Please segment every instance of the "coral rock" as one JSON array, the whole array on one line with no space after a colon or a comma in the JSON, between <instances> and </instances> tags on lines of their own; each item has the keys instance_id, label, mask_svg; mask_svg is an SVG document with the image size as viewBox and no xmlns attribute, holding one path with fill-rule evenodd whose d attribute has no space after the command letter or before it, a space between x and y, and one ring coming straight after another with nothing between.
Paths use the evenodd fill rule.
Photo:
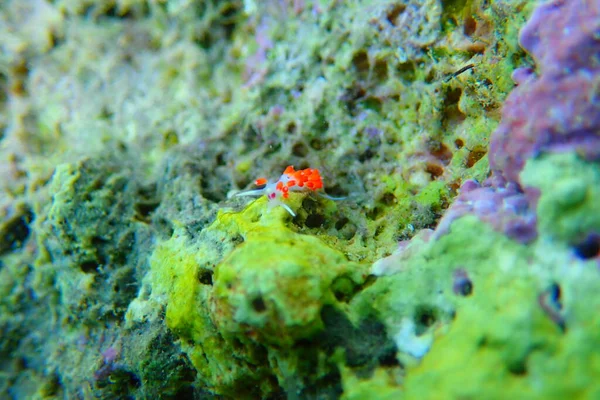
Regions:
<instances>
[{"instance_id":1,"label":"coral rock","mask_svg":"<svg viewBox=\"0 0 600 400\"><path fill-rule=\"evenodd\" d=\"M502 122L492 138L490 149L490 165L495 172L502 174L509 180L519 182L518 176L527 159L543 152L577 151L588 159L600 159L600 102L597 89L600 84L600 43L598 36L600 29L600 7L596 1L553 1L539 7L521 33L521 43L533 56L538 65L539 77L527 79L517 78L521 84L509 96L504 106Z\"/></svg>"}]
</instances>

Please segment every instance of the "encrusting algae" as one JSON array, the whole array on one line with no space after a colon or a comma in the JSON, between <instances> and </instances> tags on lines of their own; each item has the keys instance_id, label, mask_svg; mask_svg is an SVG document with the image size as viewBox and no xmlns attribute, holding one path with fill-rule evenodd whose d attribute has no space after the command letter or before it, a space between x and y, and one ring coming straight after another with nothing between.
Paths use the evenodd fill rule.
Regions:
<instances>
[{"instance_id":1,"label":"encrusting algae","mask_svg":"<svg viewBox=\"0 0 600 400\"><path fill-rule=\"evenodd\" d=\"M426 0L185 1L61 0L49 2L0 2L0 128L0 342L0 398L251 399L600 398L598 349L600 273L600 174L599 49L600 9L592 0ZM254 177L281 173L275 180Z\"/></svg>"}]
</instances>

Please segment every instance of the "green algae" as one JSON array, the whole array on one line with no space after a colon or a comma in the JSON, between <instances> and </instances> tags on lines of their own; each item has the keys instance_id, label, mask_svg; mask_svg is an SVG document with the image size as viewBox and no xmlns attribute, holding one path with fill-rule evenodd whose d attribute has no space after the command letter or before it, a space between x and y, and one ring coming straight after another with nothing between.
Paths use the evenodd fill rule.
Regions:
<instances>
[{"instance_id":1,"label":"green algae","mask_svg":"<svg viewBox=\"0 0 600 400\"><path fill-rule=\"evenodd\" d=\"M453 223L451 233L422 247L418 253L406 260L404 268L397 274L380 278L372 285L357 295L350 306L358 314L374 314L386 324L399 349L398 358L407 366L405 376L388 379L388 384L382 386L382 394L397 386L403 394L397 398L433 398L483 396L487 398L504 398L507 393L526 398L562 398L566 396L594 397L600 388L593 378L597 374L598 358L593 348L598 343L592 332L600 321L592 312L600 284L594 264L578 262L551 243L547 237L532 247L521 245L506 238L473 217L465 217ZM548 304L565 318L566 331L560 326L540 303L549 301L544 295L552 284L558 284L562 295L558 304ZM466 271L474 287L471 295L463 297L452 291L453 274L458 268ZM344 386L349 394L371 381L345 375ZM416 328L413 332L402 331L407 322ZM576 371L568 372L574 365L578 366ZM429 335L432 340L423 342Z\"/></svg>"},{"instance_id":2,"label":"green algae","mask_svg":"<svg viewBox=\"0 0 600 400\"><path fill-rule=\"evenodd\" d=\"M539 189L540 195L537 206L538 214L538 224L540 231L548 234L563 242L572 243L583 238L587 233L600 231L600 169L597 164L586 162L573 153L564 154L548 154L529 160L520 176L524 185Z\"/></svg>"},{"instance_id":3,"label":"green algae","mask_svg":"<svg viewBox=\"0 0 600 400\"><path fill-rule=\"evenodd\" d=\"M401 399L403 395L402 389L397 384L399 377L383 369L377 369L369 379L359 379L347 369L342 369L342 374L344 381L344 392L341 398L345 400L359 400L376 397L377 399L388 400Z\"/></svg>"},{"instance_id":4,"label":"green algae","mask_svg":"<svg viewBox=\"0 0 600 400\"><path fill-rule=\"evenodd\" d=\"M584 333L587 339L580 341L586 324L599 324L586 305L592 300L599 283L594 269L581 270L585 266L571 262L570 268L580 271L565 271L560 263L553 268L549 257L534 259L532 250L509 242L493 232L477 232L476 225L464 222L456 231L471 230L466 235L454 234L440 240L440 250L452 251L465 243L464 238L478 233L487 240L479 239L474 252L468 249L462 262L471 274L474 288L473 295L457 304L456 316L448 332L434 344L431 351L414 371L409 371L405 384L408 398L425 396L435 398L441 394L456 396L482 395L488 398L503 398L507 393L534 398L558 398L585 394L591 398L598 389L592 378L597 372L597 357L589 351L596 341ZM558 282L563 292L567 326L574 325L574 333L568 328L566 334L546 315L539 302L539 296L549 284L550 275ZM586 366L576 379L560 377L572 364L575 357L577 365ZM556 252L557 261L568 262L561 253ZM555 382L562 382L559 392ZM548 275L540 280L540 273Z\"/></svg>"},{"instance_id":5,"label":"green algae","mask_svg":"<svg viewBox=\"0 0 600 400\"><path fill-rule=\"evenodd\" d=\"M219 265L214 276L215 281L214 294L217 323L224 332L238 333L254 329L258 341L275 346L284 346L309 336L323 327L319 315L323 305L335 302L335 296L331 286L335 278L347 274L352 274L357 267L347 263L342 254L327 247L317 238L298 235L292 232L274 231L267 227L266 231L256 232L257 237L248 239ZM353 279L357 285L363 279L359 276Z\"/></svg>"},{"instance_id":6,"label":"green algae","mask_svg":"<svg viewBox=\"0 0 600 400\"><path fill-rule=\"evenodd\" d=\"M124 391L152 399L161 390L174 396L198 374L196 394L205 388L233 398L290 395L339 397L341 372L348 397L362 398L373 383L391 396L399 390L404 366L395 361L397 334L411 343L401 346L398 358L411 367L427 348L437 349L436 335L448 326L454 303L432 292L451 272L429 264L401 285L388 278L365 279L365 265L393 252L397 240L410 238L421 229L434 226L465 179L487 177L487 138L498 122L500 105L512 85L510 73L528 60L517 44L517 31L531 7L523 2L446 1L354 2L171 2L60 0L32 13L17 2L4 3L0 35L6 45L0 85L10 99L0 99L5 115L0 124L8 127L2 150L10 154L11 178L2 183L16 204L30 194L35 205L7 221L0 232L9 239L2 251L2 310L16 315L5 322L7 358L37 354L31 346L13 354L25 320L34 327L49 318L15 304L33 304L27 282L34 279L36 295L52 300L52 315L71 335L54 326L45 328L56 343L48 344L48 364L28 362L32 369L59 371L44 378L15 371L30 385L40 382L42 394L71 397L118 396ZM262 198L240 213L216 210L240 205L225 194L248 186L256 176L277 176L287 164L321 169L329 194L350 196L341 203L295 196L290 203L299 216L291 220L282 209L268 210ZM102 353L115 343L123 349L113 386L92 377L104 364ZM388 291L397 290L408 296L396 317L383 310L397 301ZM128 163L88 160L100 154L114 154ZM447 77L470 62L475 68L452 79ZM173 373L163 384L157 381L162 365ZM424 263L425 251L407 264ZM18 233L30 228L32 240ZM442 265L447 254L435 254ZM164 334L168 326L178 339ZM119 324L126 308L124 328ZM164 339L154 342L156 331Z\"/></svg>"},{"instance_id":7,"label":"green algae","mask_svg":"<svg viewBox=\"0 0 600 400\"><path fill-rule=\"evenodd\" d=\"M127 166L110 159L90 158L77 163L58 165L50 186L53 201L48 206L45 217L36 221L37 245L42 249L35 263L41 270L48 269L56 274L58 286L64 296L62 305L68 312L70 318L84 324L96 324L100 321L122 316L132 299L136 296L137 288L134 277L134 267L127 263L137 230L133 223L134 208L133 204L136 185L128 173Z\"/></svg>"},{"instance_id":8,"label":"green algae","mask_svg":"<svg viewBox=\"0 0 600 400\"><path fill-rule=\"evenodd\" d=\"M277 390L272 381L274 375L284 383L297 368L292 368L302 357L290 348L298 341L311 338L324 329L320 310L326 305L339 304L338 298L355 291L365 278L365 266L347 261L345 256L314 237L296 233L286 227L287 212L281 208L268 210L265 198L255 201L242 212L219 212L215 221L198 235L203 239L194 245L178 230L171 239L157 246L152 259L152 287L154 296L167 296L166 323L173 332L182 339L184 347L203 382L214 392L236 396L258 386L256 395L263 395ZM299 196L292 196L292 206L301 200ZM288 349L289 355L275 349ZM290 364L288 372L281 364Z\"/></svg>"},{"instance_id":9,"label":"green algae","mask_svg":"<svg viewBox=\"0 0 600 400\"><path fill-rule=\"evenodd\" d=\"M386 265L394 265L395 274L382 277L355 296L350 305L355 315L372 315L384 322L398 349L398 360L407 367L402 375L394 375L381 366L372 377L360 378L348 368L343 371L344 398L360 398L364 386L370 388L380 397L413 398L481 397L499 399L508 395L523 398L593 398L598 395L600 388L594 378L598 373L598 358L593 348L599 344L593 333L600 323L594 311L600 284L595 263L578 261L568 247L588 232L598 229L593 216L597 214L594 190L597 186L598 169L596 164L585 162L575 154L548 154L529 161L521 176L525 185L539 189L541 193L537 206L540 237L533 245L525 246L512 241L473 217L464 217L454 222L449 233L434 241L420 241L409 255L403 258L392 256ZM473 288L466 297L452 289L456 271L465 271Z\"/></svg>"},{"instance_id":10,"label":"green algae","mask_svg":"<svg viewBox=\"0 0 600 400\"><path fill-rule=\"evenodd\" d=\"M244 126L248 123L265 138L277 138L276 142L267 139L268 146L280 146L281 150L264 160L251 153L237 161L243 166L236 170L248 180L253 179L253 171L275 171L288 164L318 166L327 174L326 185L342 187L342 192L360 194L356 198L369 210L366 221L363 213L342 206L341 210L358 228L367 230L366 247L386 250L390 239L409 235L405 227L410 224L418 229L431 224L430 208L404 201L427 187L434 180L455 187L470 177L483 181L487 173L487 138L498 122L501 102L512 87L510 73L526 58L517 44L517 31L505 31L506 25L522 23L530 8L521 1L512 8L504 3L492 11L480 2L456 3L454 12L443 3L445 15L439 14L441 2L374 5L356 1L342 8L331 4L320 4L309 14L309 7L298 10L265 7L263 18L255 27L256 41L270 39L268 51L272 58L265 57L259 64L269 74L264 74L244 92L233 94L231 108L247 95L261 99L260 107L251 112L233 112L232 115L245 115ZM384 181L393 165L399 166L394 169L395 178L410 184L394 186L394 197L398 200L386 204L378 201L390 191ZM476 66L473 70L446 82L446 77L470 61ZM464 25L476 24L477 28L461 39L456 31ZM295 11L297 17L283 28L275 22ZM364 176L363 187L347 179L348 173ZM310 68L304 52L315 56L323 62ZM406 30L394 29L396 18L401 18L410 25ZM431 206L440 210L456 192L451 191L444 201ZM251 68L256 54L246 48L245 54ZM467 42L484 46L478 50L463 49ZM246 43L234 32L236 46ZM374 221L383 213L391 216L388 220ZM336 32L336 35L319 35L320 30ZM348 32L348 38L340 41L338 33ZM414 26L422 27L418 34L410 35ZM501 56L484 49L497 48ZM254 169L248 168L249 158L254 160ZM510 23L499 18L511 14ZM351 159L358 159L362 165L358 167ZM285 75L290 69L299 72ZM280 38L291 37L288 42Z\"/></svg>"}]
</instances>

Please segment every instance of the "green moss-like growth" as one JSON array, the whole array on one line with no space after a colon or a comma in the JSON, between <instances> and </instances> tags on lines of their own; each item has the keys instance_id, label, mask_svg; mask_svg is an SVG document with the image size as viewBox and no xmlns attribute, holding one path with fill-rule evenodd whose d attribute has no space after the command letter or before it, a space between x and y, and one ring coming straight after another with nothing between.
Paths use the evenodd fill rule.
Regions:
<instances>
[{"instance_id":1,"label":"green moss-like growth","mask_svg":"<svg viewBox=\"0 0 600 400\"><path fill-rule=\"evenodd\" d=\"M398 357L407 367L405 376L388 376L382 393L398 388L406 399L480 396L493 399L505 398L507 394L532 398L559 398L581 396L592 398L599 393L600 387L594 378L598 373L599 357L592 349L600 343L594 333L600 325L600 319L593 312L599 303L595 294L600 288L600 283L594 262L579 262L566 252L566 244L553 244L547 236L529 247L513 242L473 217L465 217L453 223L451 233L434 242L422 245L409 259L397 260L404 263L402 270L395 275L379 278L375 283L355 297L350 306L358 315L371 314L384 321L399 350ZM344 378L348 397L372 380L381 383L381 373L365 380L347 373ZM468 291L457 288L457 279L469 279Z\"/></svg>"},{"instance_id":2,"label":"green moss-like growth","mask_svg":"<svg viewBox=\"0 0 600 400\"><path fill-rule=\"evenodd\" d=\"M588 163L581 159L573 153L565 154L548 154L528 161L521 177L524 185L539 189L540 197L537 205L539 230L550 235L559 240L574 243L590 232L600 232L600 167L596 164Z\"/></svg>"},{"instance_id":3,"label":"green moss-like growth","mask_svg":"<svg viewBox=\"0 0 600 400\"><path fill-rule=\"evenodd\" d=\"M274 390L268 379L269 371L263 367L254 368L251 366L262 363L257 359L256 349L249 349L243 346L234 349L234 343L226 341L218 331L210 316L210 293L212 289L212 267L211 260L215 261L219 260L219 251L213 252L209 249L195 249L188 246L184 237L176 234L173 238L158 246L153 255L152 262L152 285L153 295L167 295L166 324L182 341L182 346L198 374L198 378L204 386L217 392L232 395L248 391L249 395ZM259 389L254 389L262 380L266 387Z\"/></svg>"},{"instance_id":4,"label":"green moss-like growth","mask_svg":"<svg viewBox=\"0 0 600 400\"><path fill-rule=\"evenodd\" d=\"M562 251L554 251L541 243L537 245L547 254L543 257L535 256L538 252L513 243L486 228L476 221L466 219L456 224L453 234L441 239L429 255L448 260L447 267L462 265L469 271L473 285L473 295L465 298L455 297L456 316L448 332L435 343L421 365L408 373L406 381L407 398L434 398L441 393L454 397L482 396L486 398L505 398L507 394L537 398L560 398L576 396L596 396L600 387L594 379L598 373L599 357L591 349L599 344L592 332L600 325L600 320L592 311L598 302L594 293L600 288L600 283L595 268L568 260ZM560 295L549 291L554 285L558 285Z\"/></svg>"},{"instance_id":5,"label":"green moss-like growth","mask_svg":"<svg viewBox=\"0 0 600 400\"><path fill-rule=\"evenodd\" d=\"M380 309L394 303L385 292L372 291L363 266L391 253L400 241L435 225L465 179L487 177L487 139L499 120L500 104L512 86L511 71L528 60L517 44L517 32L533 2L468 0L336 1L230 1L58 0L42 2L0 1L0 38L4 45L0 78L0 142L0 210L1 328L0 354L9 359L28 361L1 371L0 391L10 382L17 397L30 397L47 378L45 393L71 398L133 396L156 399L158 392L175 397L214 391L230 397L340 397L343 374L348 394L363 395L371 374L379 387L402 381L404 371L394 353L408 366L435 344L435 326L447 324L453 308L427 290L445 269L425 268L405 283L380 283L375 287L407 291L396 318ZM295 195L290 204L298 216L291 220L283 209L267 210L263 198L240 213L216 211L245 206L247 198L229 199L227 194L248 187L257 176L277 177L288 164L320 169L328 195L349 197L339 202ZM474 67L456 77L451 75L469 63ZM369 294L350 305L363 289Z\"/></svg>"},{"instance_id":6,"label":"green moss-like growth","mask_svg":"<svg viewBox=\"0 0 600 400\"><path fill-rule=\"evenodd\" d=\"M214 279L215 318L217 323L224 332L237 333L252 332L260 342L277 346L286 346L297 340L308 337L323 327L319 315L323 304L335 303L335 294L331 287L334 279L343 275L351 275L349 283L359 284L363 278L357 265L348 262L343 254L324 245L318 238L304 235L299 235L286 229L275 230L268 226L263 229L254 230L251 236L221 263L217 267Z\"/></svg>"},{"instance_id":7,"label":"green moss-like growth","mask_svg":"<svg viewBox=\"0 0 600 400\"><path fill-rule=\"evenodd\" d=\"M45 217L36 221L38 245L45 250L36 261L41 270L51 270L56 272L56 285L61 293L62 305L68 309L72 319L87 324L95 324L102 320L122 316L137 291L134 259L130 252L134 245L136 230L133 222L136 182L130 175L126 165L108 158L91 158L77 163L59 165L54 173L50 188L53 199L47 210ZM53 261L52 269L47 265Z\"/></svg>"},{"instance_id":8,"label":"green moss-like growth","mask_svg":"<svg viewBox=\"0 0 600 400\"><path fill-rule=\"evenodd\" d=\"M76 164L63 164L58 166L53 177L51 191L53 195L53 202L48 212L47 220L41 223L48 229L48 233L41 238L54 259L67 255L73 266L86 273L96 273L102 267L108 265L122 265L126 260L128 251L131 247L134 233L127 223L133 218L133 207L132 202L136 188L135 181L132 182L125 166L108 160L88 159Z\"/></svg>"},{"instance_id":9,"label":"green moss-like growth","mask_svg":"<svg viewBox=\"0 0 600 400\"><path fill-rule=\"evenodd\" d=\"M11 209L5 211L2 216L2 222L0 222L0 255L2 255L20 249L28 238L30 233L30 229L29 225L33 217L33 214L30 209L29 206L23 203L19 203L14 205Z\"/></svg>"},{"instance_id":10,"label":"green moss-like growth","mask_svg":"<svg viewBox=\"0 0 600 400\"><path fill-rule=\"evenodd\" d=\"M361 379L357 377L349 370L345 370L343 375L345 384L342 399L347 400L360 400L370 398L375 398L383 400L394 400L403 398L403 391L397 384L399 377L383 369L377 369L372 376L366 379Z\"/></svg>"},{"instance_id":11,"label":"green moss-like growth","mask_svg":"<svg viewBox=\"0 0 600 400\"><path fill-rule=\"evenodd\" d=\"M201 239L196 246L177 230L174 237L158 247L152 258L153 295L167 295L166 323L182 340L185 348L201 379L211 390L238 398L245 394L264 395L278 390L277 381L283 386L297 372L296 367L302 358L293 348L296 343L316 337L324 328L320 310L326 305L340 305L340 299L353 294L365 278L365 266L347 261L343 254L324 244L317 238L296 233L286 227L287 213L283 208L268 210L265 198L254 202L241 213L220 212L215 222L199 233ZM288 349L288 354L274 349Z\"/></svg>"},{"instance_id":12,"label":"green moss-like growth","mask_svg":"<svg viewBox=\"0 0 600 400\"><path fill-rule=\"evenodd\" d=\"M140 374L140 380L144 382L143 393L145 397L150 397L159 392L164 398L176 398L179 396L183 397L193 391L193 383L195 380L195 371L188 360L180 351L172 334L164 332L158 335L150 341L147 349L152 352L146 357L141 357L142 362L139 364Z\"/></svg>"}]
</instances>

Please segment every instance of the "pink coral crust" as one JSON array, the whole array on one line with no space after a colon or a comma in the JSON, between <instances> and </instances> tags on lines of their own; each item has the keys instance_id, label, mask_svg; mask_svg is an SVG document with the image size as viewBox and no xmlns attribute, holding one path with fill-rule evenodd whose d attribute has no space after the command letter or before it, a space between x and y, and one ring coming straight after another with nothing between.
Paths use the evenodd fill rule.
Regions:
<instances>
[{"instance_id":1,"label":"pink coral crust","mask_svg":"<svg viewBox=\"0 0 600 400\"><path fill-rule=\"evenodd\" d=\"M525 73L514 74L519 85L510 95L504 105L502 122L492 138L490 149L490 165L496 174L501 174L510 181L519 182L519 174L527 159L542 152L576 151L590 160L600 159L600 2L591 0L573 1L559 0L544 4L537 8L528 24L521 30L521 44L536 59L539 77L529 76Z\"/></svg>"},{"instance_id":2,"label":"pink coral crust","mask_svg":"<svg viewBox=\"0 0 600 400\"><path fill-rule=\"evenodd\" d=\"M540 194L536 188L522 187L519 176L527 160L544 152L560 152L573 151L590 160L600 160L600 2L596 0L553 0L540 5L521 32L520 40L522 45L533 57L537 66L537 76L532 69L522 68L515 71L513 78L517 85L505 102L501 123L491 138L489 158L493 175L482 186L472 181L465 182L458 197L440 222L435 234L436 238L450 231L452 220L468 214L476 216L517 241L527 243L535 239L537 235L535 207Z\"/></svg>"}]
</instances>

